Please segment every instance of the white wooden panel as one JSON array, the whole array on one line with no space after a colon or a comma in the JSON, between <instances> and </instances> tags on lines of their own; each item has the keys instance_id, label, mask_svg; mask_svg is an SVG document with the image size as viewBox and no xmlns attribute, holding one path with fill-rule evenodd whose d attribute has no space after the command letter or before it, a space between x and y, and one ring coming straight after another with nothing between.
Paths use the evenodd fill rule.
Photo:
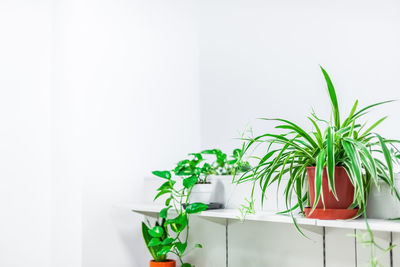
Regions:
<instances>
[{"instance_id":1,"label":"white wooden panel","mask_svg":"<svg viewBox=\"0 0 400 267\"><path fill-rule=\"evenodd\" d=\"M371 258L371 245L364 245L360 243L360 240L357 240L357 257L358 267L363 266L370 266L369 262ZM377 244L384 248L388 248L390 241L390 232L380 232L374 231L374 237ZM375 249L375 255L378 259L379 263L383 266L390 266L390 252L384 252L376 248ZM364 234L367 232L363 230L357 230L357 234ZM365 237L368 239L368 236Z\"/></svg>"},{"instance_id":2,"label":"white wooden panel","mask_svg":"<svg viewBox=\"0 0 400 267\"><path fill-rule=\"evenodd\" d=\"M238 223L230 224L228 230L229 258L229 267L240 267L244 266L249 267L274 266L285 267L301 266L314 267L321 267L323 262L322 249L322 236L317 234L306 231L307 235L311 240L302 237L297 231L293 225L275 223L253 222Z\"/></svg>"},{"instance_id":3,"label":"white wooden panel","mask_svg":"<svg viewBox=\"0 0 400 267\"><path fill-rule=\"evenodd\" d=\"M333 228L326 228L326 267L355 267L355 239L352 235L354 234L354 230Z\"/></svg>"},{"instance_id":4,"label":"white wooden panel","mask_svg":"<svg viewBox=\"0 0 400 267\"><path fill-rule=\"evenodd\" d=\"M202 244L203 248L198 248L189 253L185 259L193 265L197 267L221 267L225 266L225 247L225 225L218 224L196 216L190 216L190 233L189 240L188 251L197 243Z\"/></svg>"}]
</instances>

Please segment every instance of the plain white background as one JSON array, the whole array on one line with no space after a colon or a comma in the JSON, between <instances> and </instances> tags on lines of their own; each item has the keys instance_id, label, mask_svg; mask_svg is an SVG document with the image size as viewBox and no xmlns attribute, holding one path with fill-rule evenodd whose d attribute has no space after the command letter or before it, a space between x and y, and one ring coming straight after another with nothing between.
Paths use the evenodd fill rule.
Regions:
<instances>
[{"instance_id":1,"label":"plain white background","mask_svg":"<svg viewBox=\"0 0 400 267\"><path fill-rule=\"evenodd\" d=\"M400 69L399 3L395 1L250 0L185 0L117 0L71 0L18 0L14 1L0 0L0 209L0 265L7 267L93 267L142 267L149 257L142 242L139 229L141 217L114 207L118 203L142 200L143 177L155 169L165 169L190 152L214 146L230 150L239 143L236 139L245 128L252 126L255 132L273 129L269 123L255 121L259 117L285 117L307 126L305 116L313 107L323 115L328 116L329 104L318 64L323 65L332 76L344 115L357 98L362 106L381 100L400 98L398 80ZM319 243L301 239L293 229L274 224L234 224L230 229L230 266L274 264L286 255L308 266L320 266L321 254L310 260ZM346 237L347 232L332 230L328 235L328 245L336 249L329 250L327 266L354 266L353 240ZM202 252L191 257L201 263L196 257L219 257L215 252L224 247L223 228L206 223L194 236L207 232L215 236ZM389 137L400 138L398 122L399 104L395 103L371 114L371 122L382 114L389 114L390 118L381 126L381 133ZM261 237L255 244L249 236ZM288 259L280 266L292 266ZM369 254L359 251L361 259ZM388 238L381 235L382 243ZM294 240L291 244L281 240Z\"/></svg>"}]
</instances>

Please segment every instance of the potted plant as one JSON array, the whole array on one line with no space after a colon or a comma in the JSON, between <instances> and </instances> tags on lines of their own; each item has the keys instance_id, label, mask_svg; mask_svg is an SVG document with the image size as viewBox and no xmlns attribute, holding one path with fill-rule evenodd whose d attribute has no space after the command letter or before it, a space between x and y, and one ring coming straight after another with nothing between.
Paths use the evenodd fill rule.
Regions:
<instances>
[{"instance_id":1,"label":"potted plant","mask_svg":"<svg viewBox=\"0 0 400 267\"><path fill-rule=\"evenodd\" d=\"M157 220L154 227L149 226L149 223L142 222L142 234L146 245L150 253L153 258L150 262L150 267L176 267L176 260L167 259L167 255L169 251L169 247L170 241L168 238L166 224L166 220L163 218L160 224Z\"/></svg>"},{"instance_id":2,"label":"potted plant","mask_svg":"<svg viewBox=\"0 0 400 267\"><path fill-rule=\"evenodd\" d=\"M212 202L211 198L213 187L208 177L213 171L213 167L209 163L205 162L202 153L192 153L188 155L192 158L182 160L178 162L176 166L172 171L175 175L181 179L183 187L191 189L188 193L188 203L194 203L198 202L208 204Z\"/></svg>"},{"instance_id":3,"label":"potted plant","mask_svg":"<svg viewBox=\"0 0 400 267\"><path fill-rule=\"evenodd\" d=\"M280 123L275 128L282 131L281 133L266 133L253 138L248 138L244 152L259 143L266 144L266 152L259 160L255 167L237 179L238 183L249 181L260 184L262 191L262 204L266 190L272 183L280 184L284 175L290 176L285 187L284 195L287 209L281 213L291 213L297 209L309 218L326 219L349 219L364 214L366 218L366 207L369 193L372 184L379 187L380 180L386 184L398 199L400 196L394 184L393 159L398 150L394 145L400 141L383 138L372 131L386 119L386 116L369 126L359 121L370 109L392 101L381 102L359 109L357 100L346 118L341 120L336 92L329 76L325 70L321 67L326 82L332 109L332 118L327 120L320 119L313 111L308 118L314 128L310 133L291 121L283 119L264 119ZM292 194L296 200L292 203Z\"/></svg>"},{"instance_id":4,"label":"potted plant","mask_svg":"<svg viewBox=\"0 0 400 267\"><path fill-rule=\"evenodd\" d=\"M243 147L240 149L238 148L233 150L232 155L229 156L219 149L211 149L202 151L203 157L209 162L211 167L207 179L211 184L209 189L210 193L210 202L219 203L223 203L225 208L235 208L239 206L241 201L235 193L236 187L232 186L232 182L235 176L239 174L247 171L251 168L249 162L243 160L241 156ZM204 186L200 184L194 186L193 190L191 194L191 199L198 194L197 191L202 191Z\"/></svg>"},{"instance_id":5,"label":"potted plant","mask_svg":"<svg viewBox=\"0 0 400 267\"><path fill-rule=\"evenodd\" d=\"M160 266L175 266L175 262L171 261L167 261L167 253L175 254L178 258L182 267L193 267L190 263L184 262L183 259L187 252L188 241L189 237L189 215L198 213L205 210L209 207L209 196L200 194L196 198L191 198L197 187L201 187L201 185L211 185L207 178L210 174L217 173L220 167L228 168L233 171L233 167L245 165L247 163L239 163L239 158L240 154L236 153L235 159L225 164L226 158L226 154L223 161L218 161L221 157L217 157L218 163L207 163L201 153L191 153L191 158L180 161L172 171L152 171L154 175L166 181L157 189L157 194L154 200L166 195L165 203L165 207L160 211L159 216L162 222L156 222L155 227L150 227L142 222L142 230L144 239L147 246L154 259L150 264L151 267ZM216 152L204 151L203 154L220 154L219 150L212 150ZM208 192L207 190L197 189L199 193ZM193 248L202 248L201 244L196 244ZM159 265L162 264L172 264L170 265Z\"/></svg>"},{"instance_id":6,"label":"potted plant","mask_svg":"<svg viewBox=\"0 0 400 267\"><path fill-rule=\"evenodd\" d=\"M150 236L152 236L153 240L150 247L162 246L157 255L165 255L169 253L175 254L177 256L182 267L194 267L190 263L184 262L183 258L187 252L188 242L190 234L189 229L189 215L192 214L198 213L207 209L207 205L199 202L193 203L188 203L189 196L195 182L193 177L188 177L183 180L183 186L178 186L176 178L178 177L173 177L170 171L153 171L153 174L165 180L165 181L157 190L157 194L154 199L155 200L162 196L166 195L165 206L159 213L159 217L163 220L159 224L148 230ZM196 244L193 248L202 248L201 244Z\"/></svg>"},{"instance_id":7,"label":"potted plant","mask_svg":"<svg viewBox=\"0 0 400 267\"><path fill-rule=\"evenodd\" d=\"M240 157L241 153L241 149L235 149L232 156L229 157L219 149L212 149L208 150L205 150L199 153L193 153L189 154L192 158L181 160L171 172L182 179L183 183L183 186L189 186L191 189L189 196L188 202L191 203L201 202L206 204L217 203L222 205L225 201L224 197L223 186L218 184L215 178L217 176L223 176L233 178L234 174L246 171L250 168L248 162L242 161ZM233 181L231 178L229 182Z\"/></svg>"}]
</instances>

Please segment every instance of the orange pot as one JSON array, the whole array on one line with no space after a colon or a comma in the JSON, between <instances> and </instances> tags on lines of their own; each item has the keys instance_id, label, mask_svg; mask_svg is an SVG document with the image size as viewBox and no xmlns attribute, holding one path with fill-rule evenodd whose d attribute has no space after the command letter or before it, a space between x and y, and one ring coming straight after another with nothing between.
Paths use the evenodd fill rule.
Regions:
<instances>
[{"instance_id":1,"label":"orange pot","mask_svg":"<svg viewBox=\"0 0 400 267\"><path fill-rule=\"evenodd\" d=\"M321 196L315 211L311 215L310 212L311 208L306 208L306 217L320 219L346 219L354 217L358 210L347 210L354 200L354 187L345 169L337 166L335 169L335 178L334 176L336 194L338 198L337 200L329 188L328 176L326 167L324 168L322 178L322 191ZM307 171L309 184L310 204L313 205L315 198L315 171L316 167L307 167ZM325 208L322 202L322 197L324 202Z\"/></svg>"},{"instance_id":2,"label":"orange pot","mask_svg":"<svg viewBox=\"0 0 400 267\"><path fill-rule=\"evenodd\" d=\"M150 262L150 267L175 267L176 265L176 261L174 260L167 260L163 262L156 262L152 260Z\"/></svg>"}]
</instances>

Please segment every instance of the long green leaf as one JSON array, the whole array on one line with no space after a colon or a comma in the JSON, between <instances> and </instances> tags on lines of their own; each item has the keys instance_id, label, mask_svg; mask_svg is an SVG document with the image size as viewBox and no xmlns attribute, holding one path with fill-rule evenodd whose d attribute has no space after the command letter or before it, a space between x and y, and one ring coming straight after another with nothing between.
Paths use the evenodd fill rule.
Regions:
<instances>
[{"instance_id":1,"label":"long green leaf","mask_svg":"<svg viewBox=\"0 0 400 267\"><path fill-rule=\"evenodd\" d=\"M327 153L327 167L328 175L329 187L336 199L337 199L337 197L335 187L335 181L334 177L335 173L335 142L334 138L335 134L335 131L333 127L329 127L327 133L327 141L326 145Z\"/></svg>"},{"instance_id":2,"label":"long green leaf","mask_svg":"<svg viewBox=\"0 0 400 267\"><path fill-rule=\"evenodd\" d=\"M315 128L317 132L313 134L315 135L313 136L315 136L317 141L320 148L323 148L322 134L320 129L315 121L316 120L314 120L310 117L307 118L311 121Z\"/></svg>"},{"instance_id":3,"label":"long green leaf","mask_svg":"<svg viewBox=\"0 0 400 267\"><path fill-rule=\"evenodd\" d=\"M280 121L285 123L288 124L289 128L295 131L301 136L307 140L312 146L312 147L316 147L318 146L310 135L300 127L292 122L289 121L284 119L276 118L275 119L261 118L264 120L271 120ZM279 127L281 126L276 126Z\"/></svg>"},{"instance_id":4,"label":"long green leaf","mask_svg":"<svg viewBox=\"0 0 400 267\"><path fill-rule=\"evenodd\" d=\"M347 126L351 123L352 119L353 116L355 112L358 105L358 100L356 100L350 112L348 117L347 117L342 125L342 128Z\"/></svg>"},{"instance_id":5,"label":"long green leaf","mask_svg":"<svg viewBox=\"0 0 400 267\"><path fill-rule=\"evenodd\" d=\"M333 85L331 80L328 74L322 66L320 66L321 69L327 84L328 91L331 101L332 108L335 125L339 130L340 127L340 117L338 103L336 92Z\"/></svg>"},{"instance_id":6,"label":"long green leaf","mask_svg":"<svg viewBox=\"0 0 400 267\"><path fill-rule=\"evenodd\" d=\"M393 169L393 165L392 158L390 152L385 143L383 139L380 135L376 134L377 137L380 143L388 169L390 178L391 180L392 185L393 185L394 179Z\"/></svg>"},{"instance_id":7,"label":"long green leaf","mask_svg":"<svg viewBox=\"0 0 400 267\"><path fill-rule=\"evenodd\" d=\"M372 108L377 106L380 105L393 102L397 100L389 100L387 101L379 102L368 106L362 109L353 115L351 119L359 118L360 117L365 114L366 114L365 111Z\"/></svg>"},{"instance_id":8,"label":"long green leaf","mask_svg":"<svg viewBox=\"0 0 400 267\"><path fill-rule=\"evenodd\" d=\"M360 155L364 165L370 173L376 185L378 186L377 168L375 162L375 161L370 152L365 146L363 143L357 141L350 138L344 138L345 141L352 143L360 150Z\"/></svg>"},{"instance_id":9,"label":"long green leaf","mask_svg":"<svg viewBox=\"0 0 400 267\"><path fill-rule=\"evenodd\" d=\"M321 196L323 199L322 188L322 179L324 166L326 155L326 154L325 150L321 150L317 158L317 162L315 174L315 179L314 184L315 182L315 189L314 187L315 193L315 199L312 208L311 213L313 213L313 212L317 206Z\"/></svg>"},{"instance_id":10,"label":"long green leaf","mask_svg":"<svg viewBox=\"0 0 400 267\"><path fill-rule=\"evenodd\" d=\"M364 187L362 179L362 175L361 168L362 170L360 159L358 153L354 148L352 144L344 140L342 140L342 144L346 152L346 153L350 160L350 167L352 171L352 174L355 175L354 179L355 177L357 184L355 188L360 191L361 196L364 196Z\"/></svg>"},{"instance_id":11,"label":"long green leaf","mask_svg":"<svg viewBox=\"0 0 400 267\"><path fill-rule=\"evenodd\" d=\"M365 131L360 137L360 138L364 137L375 128L384 121L387 117L388 116L386 116L382 118L376 122Z\"/></svg>"}]
</instances>

